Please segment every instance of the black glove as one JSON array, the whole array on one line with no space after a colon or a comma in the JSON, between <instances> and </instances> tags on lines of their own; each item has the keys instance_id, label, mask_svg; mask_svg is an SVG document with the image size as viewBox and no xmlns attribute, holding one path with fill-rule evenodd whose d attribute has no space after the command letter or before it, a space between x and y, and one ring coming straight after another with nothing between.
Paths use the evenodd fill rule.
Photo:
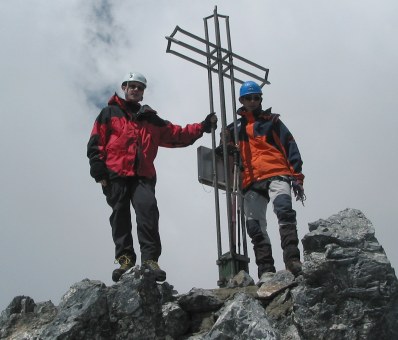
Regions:
<instances>
[{"instance_id":1,"label":"black glove","mask_svg":"<svg viewBox=\"0 0 398 340\"><path fill-rule=\"evenodd\" d=\"M296 198L296 201L300 200L304 207L304 202L306 199L303 186L303 181L298 179L294 179L292 182L292 186L294 194Z\"/></svg>"},{"instance_id":2,"label":"black glove","mask_svg":"<svg viewBox=\"0 0 398 340\"><path fill-rule=\"evenodd\" d=\"M208 114L203 122L201 123L203 128L203 131L207 133L210 133L213 126L215 130L217 127L217 120L218 120L215 112L212 113Z\"/></svg>"},{"instance_id":3,"label":"black glove","mask_svg":"<svg viewBox=\"0 0 398 340\"><path fill-rule=\"evenodd\" d=\"M95 162L91 164L90 171L91 176L95 179L96 182L100 182L100 181L108 178L108 171L104 163L102 162Z\"/></svg>"}]
</instances>

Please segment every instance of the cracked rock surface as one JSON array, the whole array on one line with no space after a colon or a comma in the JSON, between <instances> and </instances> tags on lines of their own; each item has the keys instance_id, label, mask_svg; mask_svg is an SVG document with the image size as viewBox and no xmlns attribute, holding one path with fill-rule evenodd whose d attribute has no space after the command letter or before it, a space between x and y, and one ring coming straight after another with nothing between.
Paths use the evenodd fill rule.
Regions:
<instances>
[{"instance_id":1,"label":"cracked rock surface","mask_svg":"<svg viewBox=\"0 0 398 340\"><path fill-rule=\"evenodd\" d=\"M100 281L85 279L72 285L56 307L51 301L37 303L29 296L16 296L0 316L0 339L139 339L189 340L260 339L306 340L317 339L370 339L385 340L398 339L398 282L393 269L382 247L375 238L376 230L360 210L346 209L324 220L309 223L309 231L302 240L304 252L303 274L296 278L290 272L283 270L263 276L257 286L247 273L242 272L230 281L227 288L208 289L194 288L184 294L178 294L168 282L157 283L151 273L136 266L118 282L108 287Z\"/></svg>"}]
</instances>

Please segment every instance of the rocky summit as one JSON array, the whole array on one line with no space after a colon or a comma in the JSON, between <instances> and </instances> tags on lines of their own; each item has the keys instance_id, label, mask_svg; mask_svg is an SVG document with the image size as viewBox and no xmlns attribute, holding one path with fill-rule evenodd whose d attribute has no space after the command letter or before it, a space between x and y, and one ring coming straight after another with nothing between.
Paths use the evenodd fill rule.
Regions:
<instances>
[{"instance_id":1,"label":"rocky summit","mask_svg":"<svg viewBox=\"0 0 398 340\"><path fill-rule=\"evenodd\" d=\"M86 279L74 284L63 296L59 305L55 306L51 301L37 303L29 296L17 296L0 315L0 339L149 339L179 340L246 339L316 340L325 339L366 339L389 340L398 339L398 284L395 272L375 236L375 229L370 221L359 210L347 209L325 220L321 219L309 224L309 231L302 240L304 252L303 274L296 278L289 272L284 270L264 275L256 285L247 273L241 272L230 280L226 288L208 290L195 288L184 294L178 294L169 283L157 283L151 273L136 266L118 282L108 287L100 281Z\"/></svg>"}]
</instances>

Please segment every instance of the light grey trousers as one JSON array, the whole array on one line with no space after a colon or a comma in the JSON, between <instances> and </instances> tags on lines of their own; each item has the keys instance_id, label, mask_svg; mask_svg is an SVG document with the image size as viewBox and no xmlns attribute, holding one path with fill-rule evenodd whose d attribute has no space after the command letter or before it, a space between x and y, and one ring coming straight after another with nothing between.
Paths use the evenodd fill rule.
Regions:
<instances>
[{"instance_id":1,"label":"light grey trousers","mask_svg":"<svg viewBox=\"0 0 398 340\"><path fill-rule=\"evenodd\" d=\"M273 204L273 210L277 217L279 226L283 225L292 224L296 225L296 214L292 207L291 185L288 182L280 180L273 180L272 182L264 181L253 184L251 188L244 194L244 208L246 220L250 226L254 223L248 221L256 221L269 244L269 239L267 229L267 222L266 215L268 203L271 201Z\"/></svg>"}]
</instances>

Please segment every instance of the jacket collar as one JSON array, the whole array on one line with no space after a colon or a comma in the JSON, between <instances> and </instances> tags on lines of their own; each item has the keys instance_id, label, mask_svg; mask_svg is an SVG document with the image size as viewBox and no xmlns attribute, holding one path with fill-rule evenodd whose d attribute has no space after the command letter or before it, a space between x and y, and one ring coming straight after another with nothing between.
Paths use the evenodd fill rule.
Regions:
<instances>
[{"instance_id":1,"label":"jacket collar","mask_svg":"<svg viewBox=\"0 0 398 340\"><path fill-rule=\"evenodd\" d=\"M259 108L252 112L246 110L246 109L243 105L242 107L238 109L237 114L242 116L246 116L251 115L255 118L264 117L268 115L271 115L272 111L272 107L269 108L264 111L263 109L262 111L262 107L260 104Z\"/></svg>"},{"instance_id":2,"label":"jacket collar","mask_svg":"<svg viewBox=\"0 0 398 340\"><path fill-rule=\"evenodd\" d=\"M133 113L137 114L137 116L142 114L151 113L157 114L158 113L154 110L148 105L142 105L138 103L131 103L127 102L122 98L117 95L117 93L116 93L108 100L108 105L116 105L122 109L125 112L129 114Z\"/></svg>"}]
</instances>

